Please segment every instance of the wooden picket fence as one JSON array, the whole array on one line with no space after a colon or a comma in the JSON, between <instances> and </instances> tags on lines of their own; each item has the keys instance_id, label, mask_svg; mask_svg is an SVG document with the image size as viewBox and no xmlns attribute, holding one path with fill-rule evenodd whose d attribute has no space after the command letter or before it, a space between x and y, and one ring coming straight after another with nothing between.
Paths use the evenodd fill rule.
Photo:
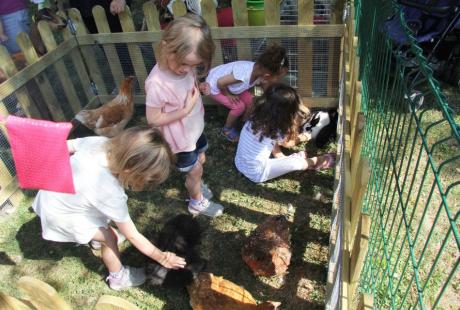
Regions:
<instances>
[{"instance_id":1,"label":"wooden picket fence","mask_svg":"<svg viewBox=\"0 0 460 310\"><path fill-rule=\"evenodd\" d=\"M351 0L346 21L341 62L342 76L342 99L339 105L339 122L338 130L339 142L338 151L340 158L337 162L335 187L337 196L334 200L329 250L329 260L327 286L326 309L335 309L339 304L341 309L373 309L373 295L359 293L357 289L368 248L368 241L371 221L369 215L361 211L364 196L370 176L370 167L368 159L361 156L361 149L365 119L364 115L361 111L361 83L359 79L359 57L356 52L359 39L355 35L354 6Z\"/></svg>"},{"instance_id":2,"label":"wooden picket fence","mask_svg":"<svg viewBox=\"0 0 460 310\"><path fill-rule=\"evenodd\" d=\"M0 291L0 309L7 310L61 310L71 310L72 308L66 301L62 299L53 287L44 282L34 278L26 276L19 278L17 285L18 291L21 291L25 296L22 298L18 298L10 296ZM92 310L139 310L139 308L131 303L122 298L108 295L102 295L97 301Z\"/></svg>"}]
</instances>

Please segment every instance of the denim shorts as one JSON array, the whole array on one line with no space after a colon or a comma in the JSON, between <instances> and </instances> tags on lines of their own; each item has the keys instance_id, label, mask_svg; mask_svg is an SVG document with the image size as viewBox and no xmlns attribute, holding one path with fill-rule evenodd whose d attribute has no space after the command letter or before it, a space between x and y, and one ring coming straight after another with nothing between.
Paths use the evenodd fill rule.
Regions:
<instances>
[{"instance_id":1,"label":"denim shorts","mask_svg":"<svg viewBox=\"0 0 460 310\"><path fill-rule=\"evenodd\" d=\"M176 165L177 169L181 172L189 172L194 166L198 162L198 158L200 153L204 153L208 148L208 144L206 136L202 134L196 143L196 147L194 151L186 152L180 152L175 154L176 158Z\"/></svg>"},{"instance_id":2,"label":"denim shorts","mask_svg":"<svg viewBox=\"0 0 460 310\"><path fill-rule=\"evenodd\" d=\"M30 24L29 17L27 8L21 10L3 15L0 16L0 20L3 24L4 31L8 38L6 42L0 43L7 48L10 54L12 54L20 51L20 48L16 42L16 37L20 32L24 32L29 33L29 28Z\"/></svg>"}]
</instances>

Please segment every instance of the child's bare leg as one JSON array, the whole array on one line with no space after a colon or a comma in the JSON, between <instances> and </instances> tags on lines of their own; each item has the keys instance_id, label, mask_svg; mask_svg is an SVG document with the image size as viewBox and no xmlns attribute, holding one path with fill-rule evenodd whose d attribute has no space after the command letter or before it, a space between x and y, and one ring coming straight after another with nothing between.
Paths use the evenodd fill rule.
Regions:
<instances>
[{"instance_id":1,"label":"child's bare leg","mask_svg":"<svg viewBox=\"0 0 460 310\"><path fill-rule=\"evenodd\" d=\"M203 152L199 154L198 159L198 161L202 164L200 165L204 165L205 161L206 161L206 157L204 152Z\"/></svg>"},{"instance_id":2,"label":"child's bare leg","mask_svg":"<svg viewBox=\"0 0 460 310\"><path fill-rule=\"evenodd\" d=\"M285 157L285 156L282 152L280 147L277 142L276 144L275 142L272 152L273 157L278 158Z\"/></svg>"},{"instance_id":3,"label":"child's bare leg","mask_svg":"<svg viewBox=\"0 0 460 310\"><path fill-rule=\"evenodd\" d=\"M201 195L201 180L203 172L203 168L201 163L199 159L192 169L187 173L186 178L185 185L191 199L200 200L201 200L202 196Z\"/></svg>"},{"instance_id":4,"label":"child's bare leg","mask_svg":"<svg viewBox=\"0 0 460 310\"><path fill-rule=\"evenodd\" d=\"M239 117L231 114L229 113L226 120L225 125L225 127L232 128L236 127L235 126L235 124Z\"/></svg>"},{"instance_id":5,"label":"child's bare leg","mask_svg":"<svg viewBox=\"0 0 460 310\"><path fill-rule=\"evenodd\" d=\"M93 240L99 241L101 244L101 251L102 259L107 268L110 272L117 272L121 270L122 265L119 257L120 255L117 242L117 238L116 234L111 227L106 229L101 227L96 233L93 237Z\"/></svg>"}]
</instances>

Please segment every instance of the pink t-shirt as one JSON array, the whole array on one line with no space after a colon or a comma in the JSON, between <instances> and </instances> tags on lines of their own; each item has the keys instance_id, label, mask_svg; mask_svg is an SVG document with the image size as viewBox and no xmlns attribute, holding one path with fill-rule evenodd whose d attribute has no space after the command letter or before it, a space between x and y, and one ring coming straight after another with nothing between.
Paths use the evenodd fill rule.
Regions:
<instances>
[{"instance_id":1,"label":"pink t-shirt","mask_svg":"<svg viewBox=\"0 0 460 310\"><path fill-rule=\"evenodd\" d=\"M183 108L187 96L187 92L195 86L195 77L192 71L184 76L178 76L166 71L160 70L158 64L153 68L145 82L146 98L146 106L154 108L160 108L163 112L168 113ZM193 151L196 147L196 143L203 132L204 126L204 109L201 97L199 97L198 101L194 108L186 117L160 127L164 137L169 144L174 153Z\"/></svg>"}]
</instances>

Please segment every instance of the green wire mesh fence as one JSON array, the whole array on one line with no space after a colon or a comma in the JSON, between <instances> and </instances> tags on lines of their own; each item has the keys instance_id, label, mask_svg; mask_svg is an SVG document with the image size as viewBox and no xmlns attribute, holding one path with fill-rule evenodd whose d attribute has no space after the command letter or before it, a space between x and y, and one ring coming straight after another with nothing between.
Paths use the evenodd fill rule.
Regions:
<instances>
[{"instance_id":1,"label":"green wire mesh fence","mask_svg":"<svg viewBox=\"0 0 460 310\"><path fill-rule=\"evenodd\" d=\"M359 37L360 77L362 84L362 108L366 118L366 125L363 143L363 155L369 158L372 171L363 206L363 212L368 213L372 220L368 252L360 281L360 291L374 294L374 307L382 309L440 308L445 309L457 309L460 293L460 277L458 270L460 251L459 219L460 201L460 119L458 115L459 106L447 101L439 83L434 79L432 71L422 50L406 25L401 7L394 1L375 0L371 1L355 1L355 10L356 33ZM407 45L396 44L385 27L389 17L398 19L409 38Z\"/></svg>"}]
</instances>

